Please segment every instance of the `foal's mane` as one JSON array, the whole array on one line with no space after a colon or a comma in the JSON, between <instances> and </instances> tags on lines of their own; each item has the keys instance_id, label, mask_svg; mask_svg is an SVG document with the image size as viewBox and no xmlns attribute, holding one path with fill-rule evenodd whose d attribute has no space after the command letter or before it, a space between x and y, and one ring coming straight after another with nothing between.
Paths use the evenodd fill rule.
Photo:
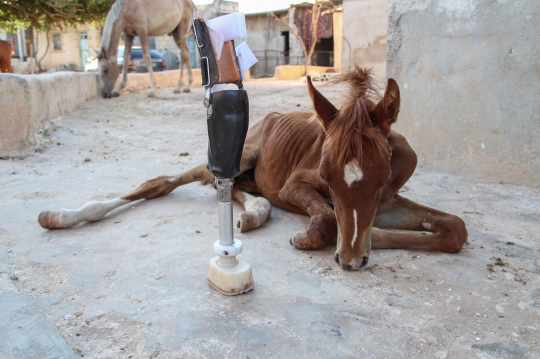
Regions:
<instances>
[{"instance_id":1,"label":"foal's mane","mask_svg":"<svg viewBox=\"0 0 540 359\"><path fill-rule=\"evenodd\" d=\"M339 109L335 117L330 123L326 129L327 136L324 145L323 150L329 149L336 164L341 168L351 161L356 160L358 165L362 166L362 143L366 140L370 141L376 151L382 156L389 156L386 140L372 124L369 112L373 110L382 97L377 85L373 81L371 69L365 69L355 66L355 70L333 77L329 84L334 85L344 83L349 84L349 91L344 102Z\"/></svg>"}]
</instances>

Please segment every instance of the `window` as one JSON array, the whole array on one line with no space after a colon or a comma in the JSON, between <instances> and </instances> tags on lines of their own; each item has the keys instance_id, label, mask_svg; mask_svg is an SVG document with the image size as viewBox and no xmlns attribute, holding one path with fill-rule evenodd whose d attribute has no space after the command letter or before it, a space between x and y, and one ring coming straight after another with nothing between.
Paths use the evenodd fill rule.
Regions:
<instances>
[{"instance_id":1,"label":"window","mask_svg":"<svg viewBox=\"0 0 540 359\"><path fill-rule=\"evenodd\" d=\"M62 50L61 34L54 34L53 37L53 49L56 50Z\"/></svg>"}]
</instances>

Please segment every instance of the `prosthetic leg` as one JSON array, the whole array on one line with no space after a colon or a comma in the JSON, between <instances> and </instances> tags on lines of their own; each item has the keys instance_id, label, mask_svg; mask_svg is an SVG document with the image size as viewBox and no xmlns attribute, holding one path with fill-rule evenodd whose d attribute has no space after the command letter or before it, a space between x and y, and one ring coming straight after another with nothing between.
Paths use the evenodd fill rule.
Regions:
<instances>
[{"instance_id":1,"label":"prosthetic leg","mask_svg":"<svg viewBox=\"0 0 540 359\"><path fill-rule=\"evenodd\" d=\"M235 175L240 171L240 163L243 147L249 124L249 106L247 92L243 89L242 76L232 39L228 39L220 33L210 27L210 20L208 25L200 18L193 21L193 30L201 57L201 70L205 92L204 105L207 109L207 119L209 140L208 155L208 169L214 174L219 208L219 239L213 247L217 257L211 259L208 274L208 283L220 293L226 295L236 295L244 293L252 289L254 285L251 266L236 257L242 252L242 242L234 238L233 229L233 220L232 193ZM229 83L237 84L238 90L222 90ZM235 38L246 37L241 34L231 34ZM222 25L228 21L223 17L219 21Z\"/></svg>"}]
</instances>

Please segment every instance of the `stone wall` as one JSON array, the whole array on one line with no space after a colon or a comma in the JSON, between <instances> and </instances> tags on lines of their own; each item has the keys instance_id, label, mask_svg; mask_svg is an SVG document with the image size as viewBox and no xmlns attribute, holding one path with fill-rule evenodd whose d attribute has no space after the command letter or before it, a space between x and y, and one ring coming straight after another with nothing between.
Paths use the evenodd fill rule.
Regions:
<instances>
[{"instance_id":1,"label":"stone wall","mask_svg":"<svg viewBox=\"0 0 540 359\"><path fill-rule=\"evenodd\" d=\"M98 95L98 79L97 74L64 72L58 73L26 76L28 75L0 74L0 135L0 157L20 156L25 151L39 146L39 138L35 135L48 121L71 111L80 104Z\"/></svg>"},{"instance_id":2,"label":"stone wall","mask_svg":"<svg viewBox=\"0 0 540 359\"><path fill-rule=\"evenodd\" d=\"M387 76L397 79L401 89L401 112L396 129L404 134L418 154L421 165L473 177L480 177L499 182L506 182L540 187L540 61L540 43L537 38L540 31L540 11L536 1L424 0L390 0L388 36Z\"/></svg>"}]
</instances>

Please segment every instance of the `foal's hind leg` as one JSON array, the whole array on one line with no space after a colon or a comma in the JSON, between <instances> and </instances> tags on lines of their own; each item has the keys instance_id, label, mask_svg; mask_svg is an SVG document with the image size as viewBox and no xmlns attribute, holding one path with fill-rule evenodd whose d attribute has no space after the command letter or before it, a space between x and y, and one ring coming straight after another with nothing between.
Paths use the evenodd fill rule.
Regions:
<instances>
[{"instance_id":1,"label":"foal's hind leg","mask_svg":"<svg viewBox=\"0 0 540 359\"><path fill-rule=\"evenodd\" d=\"M397 194L399 190L412 175L417 163L417 156L404 137L393 130L388 140L392 148L392 156L391 160L392 176L383 192L373 226L382 229L390 229L387 231L374 228L372 232L372 248L414 249L435 250L446 252L459 252L467 239L467 231L464 223L459 217L436 210L416 203Z\"/></svg>"},{"instance_id":2,"label":"foal's hind leg","mask_svg":"<svg viewBox=\"0 0 540 359\"><path fill-rule=\"evenodd\" d=\"M105 201L95 201L89 202L77 210L64 209L53 211L45 211L41 213L38 218L38 222L43 228L50 229L59 229L68 228L84 221L96 221L102 218L110 211L134 201L142 199L151 199L163 196L169 194L176 188L182 185L198 181L212 181L215 177L206 169L206 162L182 173L174 176L160 176L154 179L147 181L132 192L119 198Z\"/></svg>"},{"instance_id":3,"label":"foal's hind leg","mask_svg":"<svg viewBox=\"0 0 540 359\"><path fill-rule=\"evenodd\" d=\"M241 191L238 185L235 185L233 189L233 194L234 200L238 202L244 206L245 211L240 214L240 218L236 226L241 229L239 230L243 233L261 226L267 221L271 214L272 208L271 204L266 198L253 196L246 192Z\"/></svg>"},{"instance_id":4,"label":"foal's hind leg","mask_svg":"<svg viewBox=\"0 0 540 359\"><path fill-rule=\"evenodd\" d=\"M372 232L372 249L411 249L432 250L453 253L459 252L467 240L468 234L464 222L459 217L422 205L397 195L393 199L380 206L373 225L379 229L374 228Z\"/></svg>"}]
</instances>

